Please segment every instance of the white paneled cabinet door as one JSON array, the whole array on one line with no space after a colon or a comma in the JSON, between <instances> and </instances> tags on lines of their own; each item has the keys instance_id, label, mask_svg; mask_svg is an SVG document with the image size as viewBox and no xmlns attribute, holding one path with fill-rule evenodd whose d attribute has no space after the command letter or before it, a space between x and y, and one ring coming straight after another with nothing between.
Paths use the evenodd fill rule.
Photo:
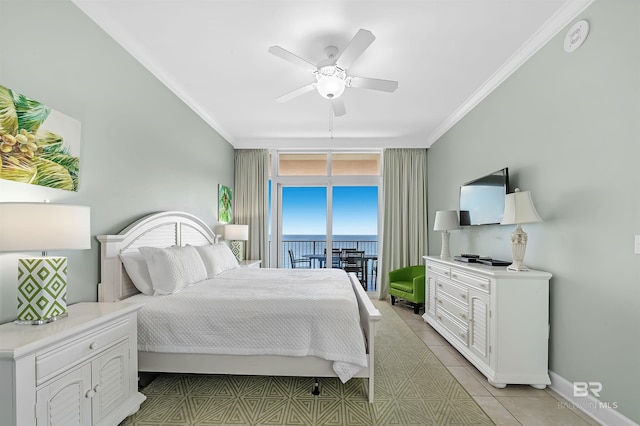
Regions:
<instances>
[{"instance_id":1,"label":"white paneled cabinet door","mask_svg":"<svg viewBox=\"0 0 640 426\"><path fill-rule=\"evenodd\" d=\"M112 412L128 398L129 388L129 345L127 340L108 351L92 362L92 406L93 420L94 424L99 424L105 415Z\"/></svg>"},{"instance_id":2,"label":"white paneled cabinet door","mask_svg":"<svg viewBox=\"0 0 640 426\"><path fill-rule=\"evenodd\" d=\"M470 328L469 337L469 346L474 354L478 357L485 363L489 364L489 323L488 319L489 313L489 299L488 295L480 292L474 292L473 289L470 293L470 315L469 324Z\"/></svg>"},{"instance_id":3,"label":"white paneled cabinet door","mask_svg":"<svg viewBox=\"0 0 640 426\"><path fill-rule=\"evenodd\" d=\"M436 306L436 280L433 276L428 276L426 283L426 299L427 303L426 310L429 315L435 316Z\"/></svg>"},{"instance_id":4,"label":"white paneled cabinet door","mask_svg":"<svg viewBox=\"0 0 640 426\"><path fill-rule=\"evenodd\" d=\"M86 394L91 388L91 365L87 364L79 368L75 369L38 390L36 394L36 407L38 426L62 426L91 425L92 420L91 407L91 399Z\"/></svg>"}]
</instances>

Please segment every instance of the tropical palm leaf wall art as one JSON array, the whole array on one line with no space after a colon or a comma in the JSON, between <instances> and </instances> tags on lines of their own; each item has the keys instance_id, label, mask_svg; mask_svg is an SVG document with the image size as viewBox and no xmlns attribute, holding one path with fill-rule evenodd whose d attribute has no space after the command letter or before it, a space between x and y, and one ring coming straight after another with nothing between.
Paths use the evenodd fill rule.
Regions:
<instances>
[{"instance_id":1,"label":"tropical palm leaf wall art","mask_svg":"<svg viewBox=\"0 0 640 426\"><path fill-rule=\"evenodd\" d=\"M78 185L80 134L80 122L0 85L0 178L25 183L72 191L77 191Z\"/></svg>"},{"instance_id":2,"label":"tropical palm leaf wall art","mask_svg":"<svg viewBox=\"0 0 640 426\"><path fill-rule=\"evenodd\" d=\"M231 223L233 218L232 209L232 189L224 185L220 184L218 194L219 216L219 222L224 223Z\"/></svg>"}]
</instances>

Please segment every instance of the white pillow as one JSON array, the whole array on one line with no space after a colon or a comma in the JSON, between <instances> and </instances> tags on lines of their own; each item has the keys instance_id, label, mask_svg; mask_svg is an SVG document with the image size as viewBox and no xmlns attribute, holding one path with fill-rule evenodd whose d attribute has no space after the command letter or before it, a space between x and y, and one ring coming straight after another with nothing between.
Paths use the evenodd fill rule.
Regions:
<instances>
[{"instance_id":1,"label":"white pillow","mask_svg":"<svg viewBox=\"0 0 640 426\"><path fill-rule=\"evenodd\" d=\"M135 287L142 293L146 295L153 295L152 281L149 272L146 261L141 253L130 253L126 254L120 254L119 256L124 266L127 273L131 279Z\"/></svg>"},{"instance_id":2,"label":"white pillow","mask_svg":"<svg viewBox=\"0 0 640 426\"><path fill-rule=\"evenodd\" d=\"M191 284L206 279L206 270L201 258L197 251L193 247L189 246L182 247L175 246L167 248L141 247L139 249L146 261L154 291L154 295L171 294L179 291Z\"/></svg>"},{"instance_id":3,"label":"white pillow","mask_svg":"<svg viewBox=\"0 0 640 426\"><path fill-rule=\"evenodd\" d=\"M200 255L207 271L207 278L211 278L218 274L227 270L239 267L238 261L226 244L222 243L218 244L214 244L202 246L194 246Z\"/></svg>"}]
</instances>

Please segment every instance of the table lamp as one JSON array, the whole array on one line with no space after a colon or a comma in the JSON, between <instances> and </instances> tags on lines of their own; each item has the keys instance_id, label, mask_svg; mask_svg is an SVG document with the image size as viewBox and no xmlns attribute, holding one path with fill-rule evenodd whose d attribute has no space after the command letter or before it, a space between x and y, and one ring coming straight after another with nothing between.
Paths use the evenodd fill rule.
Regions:
<instances>
[{"instance_id":1,"label":"table lamp","mask_svg":"<svg viewBox=\"0 0 640 426\"><path fill-rule=\"evenodd\" d=\"M500 224L517 224L516 229L511 236L513 263L507 267L507 270L516 271L528 271L529 269L524 265L523 260L526 248L528 238L527 233L523 231L520 225L523 223L530 223L542 221L535 208L529 191L521 191L517 187L514 193L507 194L505 198L505 208L503 218Z\"/></svg>"},{"instance_id":2,"label":"table lamp","mask_svg":"<svg viewBox=\"0 0 640 426\"><path fill-rule=\"evenodd\" d=\"M234 224L230 225L226 225L224 231L225 235L225 239L231 241L230 245L232 253L233 253L239 262L244 260L244 241L248 240L248 235L249 229L248 225Z\"/></svg>"},{"instance_id":3,"label":"table lamp","mask_svg":"<svg viewBox=\"0 0 640 426\"><path fill-rule=\"evenodd\" d=\"M66 296L67 284L67 257L45 255L47 250L68 250L89 249L91 245L90 238L90 208L83 206L56 204L52 203L0 202L0 252L19 252L42 251L42 257L23 257L18 260L18 302L16 323L25 324L44 324L67 316Z\"/></svg>"},{"instance_id":4,"label":"table lamp","mask_svg":"<svg viewBox=\"0 0 640 426\"><path fill-rule=\"evenodd\" d=\"M451 257L449 249L450 230L458 230L460 227L457 212L456 210L449 210L447 211L436 211L436 214L434 224L434 230L438 231L442 231L442 245L440 257L444 259Z\"/></svg>"}]
</instances>

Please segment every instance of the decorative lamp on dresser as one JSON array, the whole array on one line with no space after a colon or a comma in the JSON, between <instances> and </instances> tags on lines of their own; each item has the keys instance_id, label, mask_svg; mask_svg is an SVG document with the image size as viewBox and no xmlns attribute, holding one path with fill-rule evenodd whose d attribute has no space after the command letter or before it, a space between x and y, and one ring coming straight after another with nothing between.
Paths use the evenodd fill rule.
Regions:
<instances>
[{"instance_id":1,"label":"decorative lamp on dresser","mask_svg":"<svg viewBox=\"0 0 640 426\"><path fill-rule=\"evenodd\" d=\"M78 303L68 307L68 317L43 325L22 325L11 323L0 325L0 424L25 426L58 425L117 425L128 416L136 412L146 397L137 390L137 311L142 305L122 303Z\"/></svg>"},{"instance_id":2,"label":"decorative lamp on dresser","mask_svg":"<svg viewBox=\"0 0 640 426\"><path fill-rule=\"evenodd\" d=\"M425 281L426 291L424 320L445 338L483 374L494 387L502 388L509 384L527 384L542 390L551 383L548 372L549 307L549 281L552 275L546 272L530 270L526 272L507 271L505 267L490 266L477 263L464 263L425 255L426 277Z\"/></svg>"}]
</instances>

